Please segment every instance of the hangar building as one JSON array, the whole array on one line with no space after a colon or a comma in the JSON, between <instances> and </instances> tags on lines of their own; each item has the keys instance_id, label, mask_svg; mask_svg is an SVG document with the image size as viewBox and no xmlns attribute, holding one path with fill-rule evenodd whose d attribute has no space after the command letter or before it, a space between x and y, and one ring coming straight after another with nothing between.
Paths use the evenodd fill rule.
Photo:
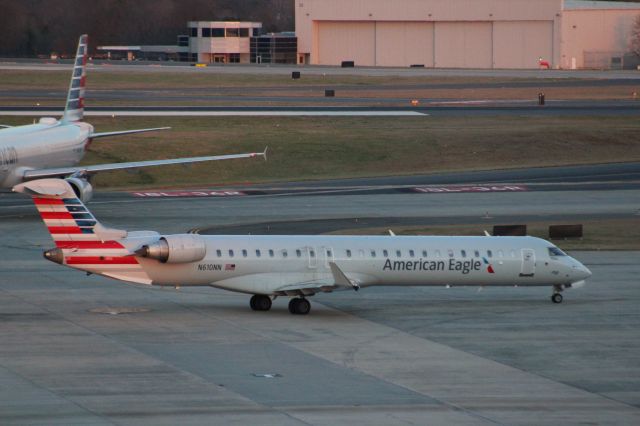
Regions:
<instances>
[{"instance_id":1,"label":"hangar building","mask_svg":"<svg viewBox=\"0 0 640 426\"><path fill-rule=\"evenodd\" d=\"M627 49L634 17L640 14L640 4L595 1L561 0L297 0L296 5L296 34L298 38L298 63L337 65L344 61L354 61L355 65L368 66L420 66L442 68L539 68L541 59L554 68L581 68L589 65L589 60L598 57L601 63L615 62L615 58Z\"/></svg>"}]
</instances>

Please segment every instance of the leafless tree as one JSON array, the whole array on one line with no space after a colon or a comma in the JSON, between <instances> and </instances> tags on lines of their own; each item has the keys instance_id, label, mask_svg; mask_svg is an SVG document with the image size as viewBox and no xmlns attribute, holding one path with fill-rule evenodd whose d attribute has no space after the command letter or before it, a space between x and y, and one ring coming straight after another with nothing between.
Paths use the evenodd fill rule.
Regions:
<instances>
[{"instance_id":1,"label":"leafless tree","mask_svg":"<svg viewBox=\"0 0 640 426\"><path fill-rule=\"evenodd\" d=\"M635 19L632 29L631 38L631 50L638 56L640 56L640 14Z\"/></svg>"}]
</instances>

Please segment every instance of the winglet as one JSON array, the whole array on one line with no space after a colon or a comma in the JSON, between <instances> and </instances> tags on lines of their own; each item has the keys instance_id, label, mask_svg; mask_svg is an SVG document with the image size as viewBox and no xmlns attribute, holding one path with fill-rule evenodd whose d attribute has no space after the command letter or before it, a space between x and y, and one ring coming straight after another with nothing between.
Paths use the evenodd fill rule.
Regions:
<instances>
[{"instance_id":1,"label":"winglet","mask_svg":"<svg viewBox=\"0 0 640 426\"><path fill-rule=\"evenodd\" d=\"M388 231L390 236L396 236L396 235L390 228Z\"/></svg>"},{"instance_id":2,"label":"winglet","mask_svg":"<svg viewBox=\"0 0 640 426\"><path fill-rule=\"evenodd\" d=\"M330 267L336 286L343 287L352 288L356 291L358 291L360 287L357 283L353 281L348 279L341 269L333 262L329 262Z\"/></svg>"},{"instance_id":3,"label":"winglet","mask_svg":"<svg viewBox=\"0 0 640 426\"><path fill-rule=\"evenodd\" d=\"M268 146L266 146L262 154L262 156L264 157L265 163L267 160L267 156Z\"/></svg>"},{"instance_id":4,"label":"winglet","mask_svg":"<svg viewBox=\"0 0 640 426\"><path fill-rule=\"evenodd\" d=\"M488 231L484 230L484 235L490 237L491 235L492 234L488 233Z\"/></svg>"}]
</instances>

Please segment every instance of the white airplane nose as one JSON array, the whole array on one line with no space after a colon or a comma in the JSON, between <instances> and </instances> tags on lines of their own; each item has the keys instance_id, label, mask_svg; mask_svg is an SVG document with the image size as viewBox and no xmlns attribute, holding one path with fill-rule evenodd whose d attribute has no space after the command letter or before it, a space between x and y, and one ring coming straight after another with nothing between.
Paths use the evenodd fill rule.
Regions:
<instances>
[{"instance_id":1,"label":"white airplane nose","mask_svg":"<svg viewBox=\"0 0 640 426\"><path fill-rule=\"evenodd\" d=\"M591 272L587 267L582 264L578 262L578 265L574 266L574 274L578 280L584 280L592 276Z\"/></svg>"}]
</instances>

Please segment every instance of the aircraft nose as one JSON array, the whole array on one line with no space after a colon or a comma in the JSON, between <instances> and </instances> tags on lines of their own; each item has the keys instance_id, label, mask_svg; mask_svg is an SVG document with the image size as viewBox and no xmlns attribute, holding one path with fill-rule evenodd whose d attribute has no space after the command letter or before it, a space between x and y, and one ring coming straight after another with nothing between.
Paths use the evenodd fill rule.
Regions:
<instances>
[{"instance_id":1,"label":"aircraft nose","mask_svg":"<svg viewBox=\"0 0 640 426\"><path fill-rule=\"evenodd\" d=\"M576 265L573 266L573 272L575 277L579 280L584 280L592 276L592 274L590 270L585 266L581 263L576 261Z\"/></svg>"}]
</instances>

